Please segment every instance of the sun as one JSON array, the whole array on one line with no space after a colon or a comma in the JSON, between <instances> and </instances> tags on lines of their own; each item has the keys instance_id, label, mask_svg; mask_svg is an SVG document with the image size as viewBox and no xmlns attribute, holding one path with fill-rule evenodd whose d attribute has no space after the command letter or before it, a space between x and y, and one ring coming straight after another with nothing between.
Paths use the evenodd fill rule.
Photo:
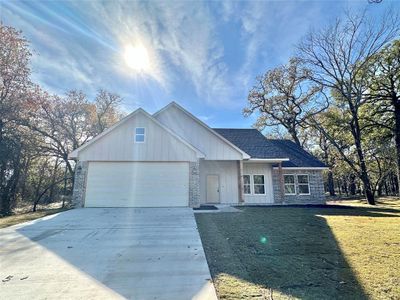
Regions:
<instances>
[{"instance_id":1,"label":"sun","mask_svg":"<svg viewBox=\"0 0 400 300\"><path fill-rule=\"evenodd\" d=\"M147 49L145 47L141 45L133 46L128 44L125 48L124 55L124 59L127 66L136 71L140 72L144 72L149 70L150 68L150 61Z\"/></svg>"}]
</instances>

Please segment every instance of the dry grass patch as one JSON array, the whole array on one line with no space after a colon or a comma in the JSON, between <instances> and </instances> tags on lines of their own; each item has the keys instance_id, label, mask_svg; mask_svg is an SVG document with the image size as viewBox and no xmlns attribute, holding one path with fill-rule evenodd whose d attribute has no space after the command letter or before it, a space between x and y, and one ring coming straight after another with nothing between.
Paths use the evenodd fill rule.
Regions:
<instances>
[{"instance_id":1,"label":"dry grass patch","mask_svg":"<svg viewBox=\"0 0 400 300\"><path fill-rule=\"evenodd\" d=\"M21 223L37 219L45 216L50 215L61 212L67 210L66 208L63 209L61 208L57 209L50 209L42 210L34 212L30 212L19 214L3 217L0 218L0 228L3 228Z\"/></svg>"}]
</instances>

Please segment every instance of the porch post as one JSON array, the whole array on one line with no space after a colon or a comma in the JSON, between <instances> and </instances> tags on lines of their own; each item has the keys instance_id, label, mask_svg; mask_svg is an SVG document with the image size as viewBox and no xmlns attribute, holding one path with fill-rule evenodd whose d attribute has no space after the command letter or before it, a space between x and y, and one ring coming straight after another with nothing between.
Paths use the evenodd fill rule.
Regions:
<instances>
[{"instance_id":1,"label":"porch post","mask_svg":"<svg viewBox=\"0 0 400 300\"><path fill-rule=\"evenodd\" d=\"M239 203L244 203L244 199L243 184L243 162L244 161L240 160L238 162L237 160L238 170L238 185L239 199Z\"/></svg>"},{"instance_id":2,"label":"porch post","mask_svg":"<svg viewBox=\"0 0 400 300\"><path fill-rule=\"evenodd\" d=\"M280 195L281 201L279 202L283 203L284 201L284 180L282 166L282 162L279 162L278 171L279 180L280 188Z\"/></svg>"}]
</instances>

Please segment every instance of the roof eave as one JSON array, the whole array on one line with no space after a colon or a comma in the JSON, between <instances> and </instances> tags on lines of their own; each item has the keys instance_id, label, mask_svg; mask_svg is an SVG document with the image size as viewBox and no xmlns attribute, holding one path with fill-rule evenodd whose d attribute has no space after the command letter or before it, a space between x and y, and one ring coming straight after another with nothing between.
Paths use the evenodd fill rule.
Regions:
<instances>
[{"instance_id":1,"label":"roof eave","mask_svg":"<svg viewBox=\"0 0 400 300\"><path fill-rule=\"evenodd\" d=\"M279 163L284 161L288 161L291 159L287 158L251 158L247 161L254 162L262 162Z\"/></svg>"},{"instance_id":2,"label":"roof eave","mask_svg":"<svg viewBox=\"0 0 400 300\"><path fill-rule=\"evenodd\" d=\"M133 112L122 119L92 139L79 147L68 154L68 158L75 159L79 159L79 152L94 143L102 137L108 134L116 128L124 123L136 114L140 112L147 116L151 120L159 126L165 130L184 144L189 148L196 153L196 158L205 158L205 154L178 135L176 134L160 122L147 112L140 107Z\"/></svg>"},{"instance_id":3,"label":"roof eave","mask_svg":"<svg viewBox=\"0 0 400 300\"><path fill-rule=\"evenodd\" d=\"M291 170L326 170L330 168L328 167L282 167L282 169ZM274 167L274 169L279 169L279 167Z\"/></svg>"}]
</instances>

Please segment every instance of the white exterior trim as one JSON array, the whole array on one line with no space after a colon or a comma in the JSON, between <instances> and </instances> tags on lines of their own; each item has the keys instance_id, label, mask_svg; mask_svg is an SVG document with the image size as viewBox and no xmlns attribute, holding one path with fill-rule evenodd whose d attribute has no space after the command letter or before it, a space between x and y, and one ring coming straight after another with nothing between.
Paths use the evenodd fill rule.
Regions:
<instances>
[{"instance_id":1,"label":"white exterior trim","mask_svg":"<svg viewBox=\"0 0 400 300\"><path fill-rule=\"evenodd\" d=\"M296 185L297 179L296 174L283 174L283 179L286 176L293 176L293 184L291 183L287 183L283 182L284 184L284 194L286 197L286 195L290 196L297 195L297 183ZM293 185L294 187L294 193L286 193L285 188L286 185Z\"/></svg>"},{"instance_id":2,"label":"white exterior trim","mask_svg":"<svg viewBox=\"0 0 400 300\"><path fill-rule=\"evenodd\" d=\"M310 180L309 174L294 174L296 175L296 179L298 190L298 195L302 196L307 195L305 196L310 195L311 195ZM306 193L300 193L300 190L299 185L307 185L304 183L299 183L298 180L298 176L307 176L307 180L308 190L310 192Z\"/></svg>"},{"instance_id":3,"label":"white exterior trim","mask_svg":"<svg viewBox=\"0 0 400 300\"><path fill-rule=\"evenodd\" d=\"M155 117L162 112L166 110L170 107L173 106L177 108L183 112L187 115L197 123L208 130L210 132L216 136L230 146L243 155L243 159L249 159L252 157L251 156L226 139L211 128L206 124L196 117L174 101L173 101L152 115Z\"/></svg>"},{"instance_id":4,"label":"white exterior trim","mask_svg":"<svg viewBox=\"0 0 400 300\"><path fill-rule=\"evenodd\" d=\"M146 128L144 127L135 127L134 143L145 143L146 141ZM143 134L143 141L137 141L136 139L137 135L142 136ZM143 132L145 133L141 134L136 133L137 128L138 129L142 129L145 131Z\"/></svg>"},{"instance_id":5,"label":"white exterior trim","mask_svg":"<svg viewBox=\"0 0 400 300\"><path fill-rule=\"evenodd\" d=\"M252 180L253 194L251 195L256 196L265 196L266 194L265 181L265 177L267 177L263 174L252 174L251 176ZM254 189L255 185L262 185L260 184L255 184L254 181L254 176L262 176L263 178L263 184L262 184L264 188L264 193L260 194L256 194Z\"/></svg>"},{"instance_id":6,"label":"white exterior trim","mask_svg":"<svg viewBox=\"0 0 400 300\"><path fill-rule=\"evenodd\" d=\"M244 196L262 196L266 196L266 178L265 174L243 174L243 176L249 176L250 182L249 184L244 184L243 182L243 191L244 189L244 185L250 185L250 193L244 193ZM264 188L264 193L260 194L256 194L254 190L254 176L263 176L264 182L262 185L265 187ZM261 184L255 184L257 185L261 185Z\"/></svg>"},{"instance_id":7,"label":"white exterior trim","mask_svg":"<svg viewBox=\"0 0 400 300\"><path fill-rule=\"evenodd\" d=\"M243 178L244 176L248 176L249 178L249 183L247 184L247 183L245 184L243 180L243 194L246 195L252 195L252 181L251 179L252 175L250 174L243 174ZM245 193L244 190L244 186L246 185L249 185L250 189L250 193Z\"/></svg>"},{"instance_id":8,"label":"white exterior trim","mask_svg":"<svg viewBox=\"0 0 400 300\"><path fill-rule=\"evenodd\" d=\"M278 163L284 161L288 161L291 159L287 158L251 158L248 160L246 160L246 162L253 163Z\"/></svg>"},{"instance_id":9,"label":"white exterior trim","mask_svg":"<svg viewBox=\"0 0 400 300\"><path fill-rule=\"evenodd\" d=\"M141 108L139 108L133 112L122 119L95 137L78 148L69 153L68 158L72 159L74 158L78 158L79 151L84 149L95 142L126 122L131 118L138 113L142 113L155 123L187 146L195 152L198 158L205 158L205 154L182 138L176 134L164 125L157 120L151 115Z\"/></svg>"},{"instance_id":10,"label":"white exterior trim","mask_svg":"<svg viewBox=\"0 0 400 300\"><path fill-rule=\"evenodd\" d=\"M329 167L282 167L283 170L325 170L329 169ZM273 169L279 169L279 167L273 167Z\"/></svg>"}]
</instances>

